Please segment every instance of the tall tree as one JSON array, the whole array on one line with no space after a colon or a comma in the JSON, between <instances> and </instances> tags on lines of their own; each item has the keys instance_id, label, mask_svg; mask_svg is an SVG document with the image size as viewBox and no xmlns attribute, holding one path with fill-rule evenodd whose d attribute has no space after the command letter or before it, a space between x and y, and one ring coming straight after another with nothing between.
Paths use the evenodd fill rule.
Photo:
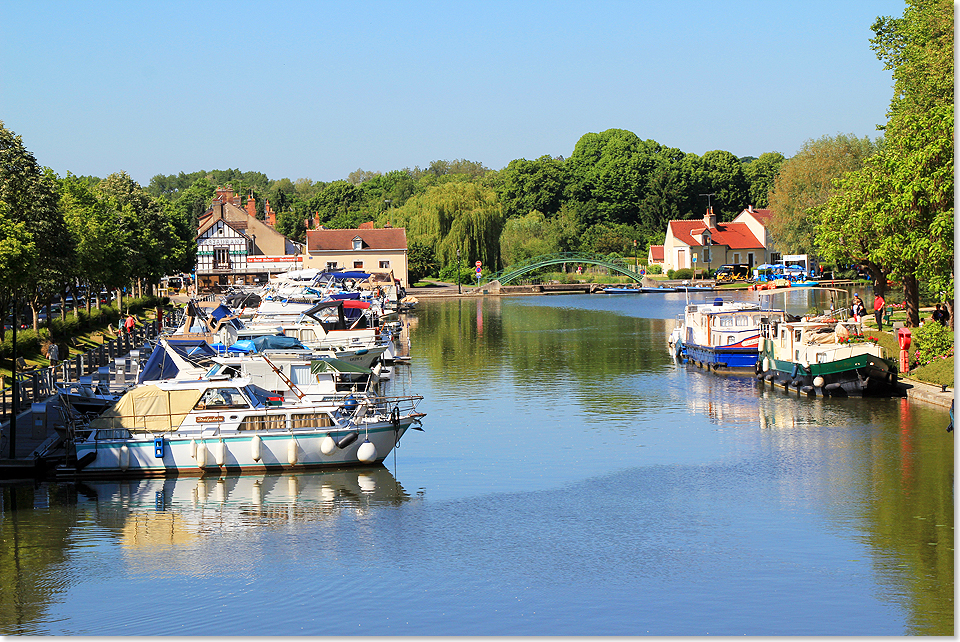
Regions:
<instances>
[{"instance_id":1,"label":"tall tree","mask_svg":"<svg viewBox=\"0 0 960 642\"><path fill-rule=\"evenodd\" d=\"M769 193L773 188L775 180L786 158L780 152L766 152L757 158L743 164L743 172L748 184L748 192L750 203L758 209L766 209L769 202Z\"/></svg>"},{"instance_id":2,"label":"tall tree","mask_svg":"<svg viewBox=\"0 0 960 642\"><path fill-rule=\"evenodd\" d=\"M784 162L775 180L773 189L769 195L769 208L773 214L767 228L774 247L782 253L793 254L818 253L816 239L816 219L811 215L828 201L834 181L846 172L856 170L863 166L864 161L878 150L880 144L865 137L839 134L806 141L796 155Z\"/></svg>"},{"instance_id":3,"label":"tall tree","mask_svg":"<svg viewBox=\"0 0 960 642\"><path fill-rule=\"evenodd\" d=\"M926 283L936 292L942 292L953 319L954 185L954 6L949 0L908 0L903 18L879 17L873 26L875 37L870 42L886 69L893 70L894 89L885 130L886 142L881 152L861 170L847 175L837 185L837 191L824 208L818 236L835 254L886 266L890 273L902 280L908 320L915 325L919 323L919 298L921 283ZM862 246L855 249L839 238L862 238ZM878 280L880 293L886 284Z\"/></svg>"},{"instance_id":4,"label":"tall tree","mask_svg":"<svg viewBox=\"0 0 960 642\"><path fill-rule=\"evenodd\" d=\"M60 290L75 254L58 205L57 180L52 171L42 169L33 155L24 146L21 138L5 127L0 120L0 200L11 223L20 223L35 246L36 261L33 269L25 272L23 280L8 281L18 289L6 293L19 296L29 293L32 307L35 313L39 301Z\"/></svg>"}]
</instances>

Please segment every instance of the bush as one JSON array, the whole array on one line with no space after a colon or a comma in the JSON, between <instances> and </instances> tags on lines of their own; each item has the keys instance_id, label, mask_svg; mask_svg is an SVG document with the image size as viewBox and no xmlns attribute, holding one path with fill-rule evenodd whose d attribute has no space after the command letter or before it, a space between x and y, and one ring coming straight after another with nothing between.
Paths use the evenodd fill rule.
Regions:
<instances>
[{"instance_id":1,"label":"bush","mask_svg":"<svg viewBox=\"0 0 960 642\"><path fill-rule=\"evenodd\" d=\"M17 355L21 356L29 354L36 354L40 349L40 338L37 333L31 329L26 329L17 331ZM12 331L8 331L0 347L0 358L9 359L13 357L13 335ZM41 334L45 331L41 330Z\"/></svg>"},{"instance_id":2,"label":"bush","mask_svg":"<svg viewBox=\"0 0 960 642\"><path fill-rule=\"evenodd\" d=\"M444 282L457 283L457 264L453 263L441 268L439 275L439 279ZM459 276L459 284L476 284L475 268L461 264Z\"/></svg>"},{"instance_id":3,"label":"bush","mask_svg":"<svg viewBox=\"0 0 960 642\"><path fill-rule=\"evenodd\" d=\"M954 333L939 323L931 321L920 327L911 329L912 348L914 349L914 361L918 366L929 364L931 361L953 355L954 339Z\"/></svg>"},{"instance_id":4,"label":"bush","mask_svg":"<svg viewBox=\"0 0 960 642\"><path fill-rule=\"evenodd\" d=\"M689 268L683 268L678 270L673 271L673 275L668 278L673 279L680 279L678 280L693 279L693 270Z\"/></svg>"},{"instance_id":5,"label":"bush","mask_svg":"<svg viewBox=\"0 0 960 642\"><path fill-rule=\"evenodd\" d=\"M646 272L650 274L654 274L658 275L663 273L663 266L660 264L653 264L646 267Z\"/></svg>"}]
</instances>

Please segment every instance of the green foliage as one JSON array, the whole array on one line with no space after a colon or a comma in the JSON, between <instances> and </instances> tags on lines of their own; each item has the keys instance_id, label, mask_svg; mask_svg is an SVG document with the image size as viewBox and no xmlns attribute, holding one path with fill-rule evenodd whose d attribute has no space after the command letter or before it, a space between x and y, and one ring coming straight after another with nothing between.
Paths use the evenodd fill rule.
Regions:
<instances>
[{"instance_id":1,"label":"green foliage","mask_svg":"<svg viewBox=\"0 0 960 642\"><path fill-rule=\"evenodd\" d=\"M954 346L954 333L939 323L931 321L919 327L911 328L911 348L914 354L914 358L917 363L922 364L951 353Z\"/></svg>"},{"instance_id":2,"label":"green foliage","mask_svg":"<svg viewBox=\"0 0 960 642\"><path fill-rule=\"evenodd\" d=\"M895 82L883 148L859 169L836 181L834 194L823 209L817 237L829 259L867 265L877 278L889 274L903 282L908 321L918 326L921 283L927 283L937 291L953 293L954 157L953 4L945 0L909 1L902 18L881 18L873 25L876 36L871 42L888 70L892 70Z\"/></svg>"},{"instance_id":3,"label":"green foliage","mask_svg":"<svg viewBox=\"0 0 960 642\"><path fill-rule=\"evenodd\" d=\"M537 256L554 253L558 251L546 218L541 212L535 210L523 215L508 219L505 224L500 237L500 251L503 262L506 266L515 265Z\"/></svg>"},{"instance_id":4,"label":"green foliage","mask_svg":"<svg viewBox=\"0 0 960 642\"><path fill-rule=\"evenodd\" d=\"M654 275L658 275L662 274L663 270L663 265L659 264L653 264L649 265L645 268L647 273Z\"/></svg>"},{"instance_id":5,"label":"green foliage","mask_svg":"<svg viewBox=\"0 0 960 642\"><path fill-rule=\"evenodd\" d=\"M743 173L749 185L749 195L750 203L759 209L767 208L769 201L769 192L773 189L775 181L783 164L786 159L780 152L769 152L763 154L757 159L753 159L743 163Z\"/></svg>"},{"instance_id":6,"label":"green foliage","mask_svg":"<svg viewBox=\"0 0 960 642\"><path fill-rule=\"evenodd\" d=\"M40 349L40 342L43 331L36 331L32 329L22 329L17 332L16 352L19 356L38 353ZM11 359L13 355L13 333L8 331L0 345L0 358L5 359Z\"/></svg>"},{"instance_id":7,"label":"green foliage","mask_svg":"<svg viewBox=\"0 0 960 642\"><path fill-rule=\"evenodd\" d=\"M587 228L580 238L579 251L600 254L614 254L621 256L633 253L633 241L637 239L638 233L634 227L621 224L606 224L600 223Z\"/></svg>"},{"instance_id":8,"label":"green foliage","mask_svg":"<svg viewBox=\"0 0 960 642\"><path fill-rule=\"evenodd\" d=\"M437 274L439 266L433 248L429 245L421 241L413 241L408 244L408 272L410 283L416 283L427 276Z\"/></svg>"},{"instance_id":9,"label":"green foliage","mask_svg":"<svg viewBox=\"0 0 960 642\"><path fill-rule=\"evenodd\" d=\"M439 279L444 282L467 284L475 283L476 279L475 270L472 266L460 265L459 270L459 280L458 277L458 264L454 262L443 267L439 273Z\"/></svg>"},{"instance_id":10,"label":"green foliage","mask_svg":"<svg viewBox=\"0 0 960 642\"><path fill-rule=\"evenodd\" d=\"M669 278L679 280L688 279L692 279L694 276L693 270L690 268L683 268L673 271L668 271ZM672 272L672 275L669 273Z\"/></svg>"},{"instance_id":11,"label":"green foliage","mask_svg":"<svg viewBox=\"0 0 960 642\"><path fill-rule=\"evenodd\" d=\"M773 215L767 228L775 247L783 253L818 253L818 249L832 244L816 238L818 231L816 213L827 203L833 188L833 181L848 172L860 169L868 158L877 152L880 143L851 135L840 134L806 141L796 155L783 163L769 193L769 206Z\"/></svg>"},{"instance_id":12,"label":"green foliage","mask_svg":"<svg viewBox=\"0 0 960 642\"><path fill-rule=\"evenodd\" d=\"M955 385L954 356L950 356L942 359L935 359L927 364L918 367L910 371L909 377L913 379L940 386L944 385L953 387Z\"/></svg>"}]
</instances>

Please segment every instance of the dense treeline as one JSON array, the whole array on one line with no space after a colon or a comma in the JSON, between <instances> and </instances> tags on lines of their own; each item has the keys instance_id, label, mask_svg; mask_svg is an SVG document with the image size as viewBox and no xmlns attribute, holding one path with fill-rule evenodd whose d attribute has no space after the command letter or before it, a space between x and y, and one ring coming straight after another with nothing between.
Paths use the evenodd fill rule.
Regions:
<instances>
[{"instance_id":1,"label":"dense treeline","mask_svg":"<svg viewBox=\"0 0 960 642\"><path fill-rule=\"evenodd\" d=\"M458 250L466 266L478 259L494 269L537 254L577 250L608 254L646 254L648 244L663 242L667 220L702 216L709 203L723 220L729 220L747 206L766 207L768 194L784 156L775 152L741 159L726 151L711 151L701 156L665 146L618 128L586 135L577 142L569 159L544 156L534 160L517 159L498 171L468 160L434 161L426 168L406 168L385 173L357 170L343 180L325 183L302 179L269 180L263 173L226 170L154 177L145 191L176 203L188 201L180 210L194 215L203 211L215 186L229 183L239 194L253 195L261 218L267 201L278 216L277 229L295 240L303 242L309 219L316 217L327 228L352 228L369 221L406 228L413 256L412 280L454 261Z\"/></svg>"},{"instance_id":2,"label":"dense treeline","mask_svg":"<svg viewBox=\"0 0 960 642\"><path fill-rule=\"evenodd\" d=\"M19 138L0 124L0 269L0 304L19 292L34 308L78 284L93 290L156 282L164 275L193 269L197 218L209 205L217 187L229 184L241 196L253 195L261 219L267 202L278 215L277 230L295 240L303 241L310 218L329 228L354 228L367 221L407 229L411 282L455 263L459 255L466 267L478 260L494 270L540 254L573 251L645 257L649 245L663 241L668 220L701 217L710 203L721 221L728 221L747 206L770 207L775 217L770 227L774 248L782 253L809 252L838 263L857 264L872 272L881 291L888 277L902 280L915 324L919 291L943 292L952 308L953 274L953 8L949 0L910 0L902 18L877 18L872 45L897 82L884 137L874 141L841 135L810 141L789 161L776 151L742 159L720 149L696 156L618 128L581 136L568 159L546 155L533 160L517 159L498 171L469 160L433 161L425 168L405 168L382 173L359 169L341 181L315 182L307 178L270 180L264 173L228 169L154 176L144 189L123 172L102 179L69 175L63 179L40 167Z\"/></svg>"}]
</instances>

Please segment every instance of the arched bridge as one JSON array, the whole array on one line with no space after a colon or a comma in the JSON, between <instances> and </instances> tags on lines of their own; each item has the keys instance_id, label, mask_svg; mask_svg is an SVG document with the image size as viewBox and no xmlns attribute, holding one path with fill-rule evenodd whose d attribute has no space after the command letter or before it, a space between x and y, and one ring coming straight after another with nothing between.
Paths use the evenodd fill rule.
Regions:
<instances>
[{"instance_id":1,"label":"arched bridge","mask_svg":"<svg viewBox=\"0 0 960 642\"><path fill-rule=\"evenodd\" d=\"M508 267L487 277L483 282L499 281L502 286L527 274L549 266L573 263L580 265L598 265L625 276L640 284L644 276L630 270L625 264L612 261L603 255L584 253L573 253L569 252L538 256Z\"/></svg>"}]
</instances>

